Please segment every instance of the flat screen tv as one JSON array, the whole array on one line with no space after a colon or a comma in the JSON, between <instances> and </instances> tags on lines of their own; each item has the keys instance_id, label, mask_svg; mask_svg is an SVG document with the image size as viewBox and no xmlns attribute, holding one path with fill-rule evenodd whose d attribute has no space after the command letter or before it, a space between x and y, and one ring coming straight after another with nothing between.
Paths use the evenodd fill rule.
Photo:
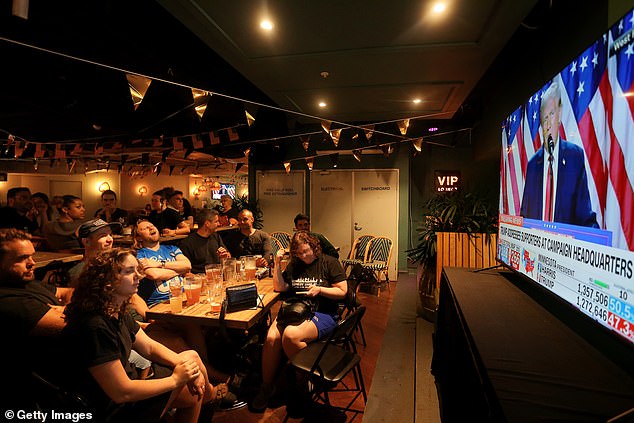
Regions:
<instances>
[{"instance_id":1,"label":"flat screen tv","mask_svg":"<svg viewBox=\"0 0 634 423\"><path fill-rule=\"evenodd\" d=\"M630 345L634 343L634 17L632 10L508 116L502 125L501 174L500 183L498 259L615 333Z\"/></svg>"},{"instance_id":2,"label":"flat screen tv","mask_svg":"<svg viewBox=\"0 0 634 423\"><path fill-rule=\"evenodd\" d=\"M212 199L220 200L221 196L226 194L231 196L231 198L235 198L236 194L236 185L234 184L222 183L220 184L221 188L216 190L216 189L212 190Z\"/></svg>"}]
</instances>

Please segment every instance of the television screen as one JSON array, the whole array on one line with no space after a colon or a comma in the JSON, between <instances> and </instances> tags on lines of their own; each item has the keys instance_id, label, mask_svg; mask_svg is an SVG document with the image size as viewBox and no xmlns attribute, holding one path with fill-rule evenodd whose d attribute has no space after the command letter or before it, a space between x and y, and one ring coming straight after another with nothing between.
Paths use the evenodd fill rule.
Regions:
<instances>
[{"instance_id":1,"label":"television screen","mask_svg":"<svg viewBox=\"0 0 634 423\"><path fill-rule=\"evenodd\" d=\"M221 196L226 194L231 196L231 198L235 198L236 192L236 188L235 184L228 184L222 183L220 184L221 188L217 190L212 190L212 199L220 200Z\"/></svg>"},{"instance_id":2,"label":"television screen","mask_svg":"<svg viewBox=\"0 0 634 423\"><path fill-rule=\"evenodd\" d=\"M506 265L523 274L634 345L634 85L634 17L632 10L508 117L502 124L501 177L498 259Z\"/></svg>"}]
</instances>

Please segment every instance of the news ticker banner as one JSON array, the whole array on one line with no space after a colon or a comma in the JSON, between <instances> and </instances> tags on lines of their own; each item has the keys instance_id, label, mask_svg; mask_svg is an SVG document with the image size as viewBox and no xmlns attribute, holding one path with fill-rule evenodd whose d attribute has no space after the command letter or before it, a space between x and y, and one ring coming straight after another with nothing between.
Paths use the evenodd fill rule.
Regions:
<instances>
[{"instance_id":1,"label":"news ticker banner","mask_svg":"<svg viewBox=\"0 0 634 423\"><path fill-rule=\"evenodd\" d=\"M509 216L501 216L500 221L498 245L498 257L505 264L535 281L600 323L634 343L634 282L632 278L634 271L634 253L620 249L581 240L540 229L523 227L516 222L517 217Z\"/></svg>"}]
</instances>

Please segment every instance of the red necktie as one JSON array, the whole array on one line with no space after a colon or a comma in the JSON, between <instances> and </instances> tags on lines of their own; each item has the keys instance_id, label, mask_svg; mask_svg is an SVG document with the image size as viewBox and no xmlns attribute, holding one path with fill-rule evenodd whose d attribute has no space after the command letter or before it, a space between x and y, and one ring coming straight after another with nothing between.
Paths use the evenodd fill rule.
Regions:
<instances>
[{"instance_id":1,"label":"red necktie","mask_svg":"<svg viewBox=\"0 0 634 423\"><path fill-rule=\"evenodd\" d=\"M544 221L552 221L553 219L553 190L553 158L552 154L549 154L548 159L548 168L546 185L545 214Z\"/></svg>"}]
</instances>

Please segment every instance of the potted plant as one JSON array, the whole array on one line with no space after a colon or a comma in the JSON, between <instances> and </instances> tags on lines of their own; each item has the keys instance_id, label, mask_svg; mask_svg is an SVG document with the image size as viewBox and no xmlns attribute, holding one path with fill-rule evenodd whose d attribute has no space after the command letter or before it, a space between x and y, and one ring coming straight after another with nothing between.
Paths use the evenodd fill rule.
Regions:
<instances>
[{"instance_id":1,"label":"potted plant","mask_svg":"<svg viewBox=\"0 0 634 423\"><path fill-rule=\"evenodd\" d=\"M417 277L420 303L419 314L431 321L435 313L437 302L437 252L438 232L449 232L466 233L468 241L477 236L484 236L487 243L491 243L491 235L497 233L497 211L481 197L475 194L457 191L449 193L439 193L426 202L423 210L425 218L423 226L419 231L418 245L407 251L409 260L418 264Z\"/></svg>"}]
</instances>

